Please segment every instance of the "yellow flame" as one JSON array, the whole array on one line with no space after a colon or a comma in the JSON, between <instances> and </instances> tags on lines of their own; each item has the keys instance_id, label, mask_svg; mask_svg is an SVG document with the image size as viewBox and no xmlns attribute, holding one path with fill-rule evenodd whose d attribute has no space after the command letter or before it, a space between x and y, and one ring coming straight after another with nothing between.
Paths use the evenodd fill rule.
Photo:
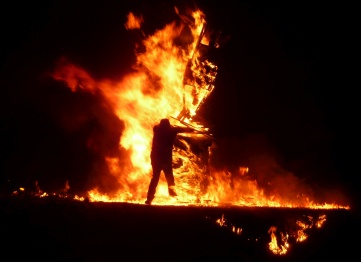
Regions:
<instances>
[{"instance_id":1,"label":"yellow flame","mask_svg":"<svg viewBox=\"0 0 361 262\"><path fill-rule=\"evenodd\" d=\"M277 230L278 229L274 226L271 226L267 233L269 233L271 237L271 241L269 244L269 249L275 254L282 255L286 254L288 249L289 245L287 241L288 236L286 235L282 235L282 239L285 243L283 245L279 245L275 234Z\"/></svg>"},{"instance_id":2,"label":"yellow flame","mask_svg":"<svg viewBox=\"0 0 361 262\"><path fill-rule=\"evenodd\" d=\"M318 228L322 227L322 226L326 220L326 215L321 215L317 221L316 222L316 227L318 227Z\"/></svg>"},{"instance_id":3,"label":"yellow flame","mask_svg":"<svg viewBox=\"0 0 361 262\"><path fill-rule=\"evenodd\" d=\"M226 226L226 221L223 213L222 216L222 217L216 220L217 221L215 222L221 226Z\"/></svg>"},{"instance_id":4,"label":"yellow flame","mask_svg":"<svg viewBox=\"0 0 361 262\"><path fill-rule=\"evenodd\" d=\"M49 196L48 193L44 192L44 193L39 196L41 197L45 197Z\"/></svg>"}]
</instances>

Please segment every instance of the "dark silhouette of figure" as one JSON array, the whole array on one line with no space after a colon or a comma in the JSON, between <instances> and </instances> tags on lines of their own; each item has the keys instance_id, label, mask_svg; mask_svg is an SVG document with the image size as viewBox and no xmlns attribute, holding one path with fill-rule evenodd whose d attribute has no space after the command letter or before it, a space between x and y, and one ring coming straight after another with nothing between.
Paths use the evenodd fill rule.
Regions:
<instances>
[{"instance_id":1,"label":"dark silhouette of figure","mask_svg":"<svg viewBox=\"0 0 361 262\"><path fill-rule=\"evenodd\" d=\"M164 174L168 185L168 191L170 196L177 196L177 195L174 189L175 184L174 180L172 164L172 156L173 144L178 133L190 133L194 131L193 129L186 127L182 127L174 126L170 125L169 119L161 119L160 124L153 126L153 136L151 154L151 162L153 174L150 182L146 200L145 203L150 205L152 203L162 170Z\"/></svg>"}]
</instances>

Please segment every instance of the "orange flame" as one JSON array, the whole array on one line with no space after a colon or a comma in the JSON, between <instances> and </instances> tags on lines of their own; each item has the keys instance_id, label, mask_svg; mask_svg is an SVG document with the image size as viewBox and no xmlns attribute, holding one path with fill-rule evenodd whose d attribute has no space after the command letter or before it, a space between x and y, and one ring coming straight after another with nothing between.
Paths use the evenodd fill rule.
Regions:
<instances>
[{"instance_id":1,"label":"orange flame","mask_svg":"<svg viewBox=\"0 0 361 262\"><path fill-rule=\"evenodd\" d=\"M127 22L125 24L126 29L137 29L141 28L141 25L143 22L144 21L142 16L139 17L135 16L132 12L129 12L128 16L127 14Z\"/></svg>"},{"instance_id":2,"label":"orange flame","mask_svg":"<svg viewBox=\"0 0 361 262\"><path fill-rule=\"evenodd\" d=\"M149 159L153 125L157 123L161 118L170 117L174 124L179 124L176 119L185 124L189 124L198 129L208 131L203 125L193 120L199 108L214 88L214 83L218 67L209 60L202 58L197 46L208 44L205 16L201 10L192 11L189 17L183 16L175 9L181 19L180 23L171 22L142 41L144 51L136 53L135 71L127 75L117 82L104 79L99 81L95 80L83 69L62 59L57 70L52 75L54 79L65 82L72 91L76 92L81 89L104 98L125 126L121 136L119 148L127 152L129 156L129 161L110 156L105 159L113 176L117 178L121 187L116 193L100 192L97 187L89 191L88 196L91 201L144 203L151 175L151 167ZM158 187L154 204L173 205L217 205L224 204L254 206L328 208L350 208L335 204L318 204L306 197L295 199L284 199L279 195L275 194L271 196L265 194L263 190L258 187L257 181L248 179L241 179L231 182L230 172L210 169L200 156L192 152L188 140L202 140L202 135L179 136L182 149L174 148L174 162L178 164L174 171L178 199L169 198L165 180L162 176ZM140 29L144 21L142 16L136 17L133 13L129 13L124 27L129 30ZM189 28L190 35L186 37L193 40L182 46L175 44L175 39L183 37L185 27ZM249 171L247 167L241 167L239 172L245 175ZM204 153L211 154L211 146Z\"/></svg>"}]
</instances>

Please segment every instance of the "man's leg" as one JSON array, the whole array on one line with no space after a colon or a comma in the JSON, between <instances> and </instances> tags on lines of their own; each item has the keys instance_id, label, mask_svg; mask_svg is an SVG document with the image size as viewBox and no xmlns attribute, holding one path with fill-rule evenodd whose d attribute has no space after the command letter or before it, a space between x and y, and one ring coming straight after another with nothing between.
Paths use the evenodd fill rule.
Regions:
<instances>
[{"instance_id":1,"label":"man's leg","mask_svg":"<svg viewBox=\"0 0 361 262\"><path fill-rule=\"evenodd\" d=\"M155 193L156 193L156 188L158 184L160 176L161 170L161 166L156 164L153 164L152 169L153 167L153 173L152 178L149 185L147 196L146 204L151 204L152 200L153 201Z\"/></svg>"},{"instance_id":2,"label":"man's leg","mask_svg":"<svg viewBox=\"0 0 361 262\"><path fill-rule=\"evenodd\" d=\"M170 196L177 196L177 195L174 188L175 186L173 171L172 167L172 163L170 162L165 165L163 170L167 181L168 187L168 191Z\"/></svg>"}]
</instances>

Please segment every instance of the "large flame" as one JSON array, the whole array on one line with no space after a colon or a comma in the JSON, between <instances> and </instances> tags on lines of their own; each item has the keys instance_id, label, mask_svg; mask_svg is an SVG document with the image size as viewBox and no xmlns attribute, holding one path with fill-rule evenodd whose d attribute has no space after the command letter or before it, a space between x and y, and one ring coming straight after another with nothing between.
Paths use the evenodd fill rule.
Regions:
<instances>
[{"instance_id":1,"label":"large flame","mask_svg":"<svg viewBox=\"0 0 361 262\"><path fill-rule=\"evenodd\" d=\"M60 81L64 81L73 92L77 92L81 89L103 97L112 108L115 113L124 124L124 129L121 136L119 147L128 153L129 161L115 157L107 157L106 161L113 176L117 178L121 187L116 193L100 192L98 188L94 188L88 192L90 201L113 201L139 203L144 203L151 175L151 167L149 158L153 126L158 123L161 118L170 118L172 124L179 124L190 125L199 130L208 131L202 124L194 120L198 109L212 91L214 87L214 82L217 72L217 67L213 62L205 59L198 46L206 47L210 42L206 33L206 23L205 16L201 10L192 11L186 15L182 15L175 9L179 17L179 21L168 24L146 37L138 44L143 47L136 49L136 62L133 72L123 77L120 81L96 80L82 68L64 60L53 74L53 78ZM169 198L165 180L161 175L161 180L158 186L154 204L173 205L216 205L225 204L255 206L309 207L316 208L345 208L336 204L318 204L308 198L284 199L276 194L271 197L264 194L263 190L258 187L257 181L248 179L230 182L230 174L226 171L212 170L204 160L212 153L212 138L202 135L180 136L178 142L180 146L175 148L173 156L176 167L174 171L176 188L178 195L177 199ZM130 12L127 17L126 30L140 30L143 22L143 17L138 17ZM190 141L208 142L201 154L196 154L191 150ZM247 173L249 168L240 167L240 172Z\"/></svg>"}]
</instances>

